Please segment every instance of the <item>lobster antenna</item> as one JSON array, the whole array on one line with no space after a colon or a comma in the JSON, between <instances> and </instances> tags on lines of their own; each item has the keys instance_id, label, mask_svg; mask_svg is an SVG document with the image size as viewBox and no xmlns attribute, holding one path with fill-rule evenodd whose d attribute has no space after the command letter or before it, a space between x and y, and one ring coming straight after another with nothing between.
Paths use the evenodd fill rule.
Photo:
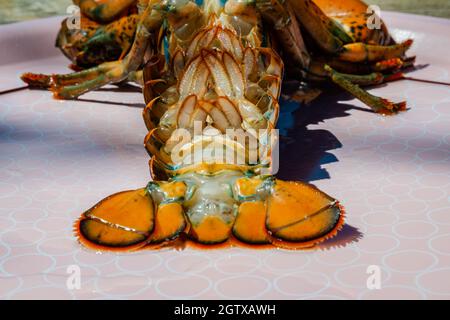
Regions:
<instances>
[{"instance_id":1,"label":"lobster antenna","mask_svg":"<svg viewBox=\"0 0 450 320\"><path fill-rule=\"evenodd\" d=\"M450 86L450 83L448 82L439 81L431 80L421 79L412 77L404 76L403 79L406 80L414 81L419 82L434 84Z\"/></svg>"},{"instance_id":2,"label":"lobster antenna","mask_svg":"<svg viewBox=\"0 0 450 320\"><path fill-rule=\"evenodd\" d=\"M26 86L22 86L13 88L0 91L0 95L12 93L23 90L28 89L31 87L28 85L24 85Z\"/></svg>"}]
</instances>

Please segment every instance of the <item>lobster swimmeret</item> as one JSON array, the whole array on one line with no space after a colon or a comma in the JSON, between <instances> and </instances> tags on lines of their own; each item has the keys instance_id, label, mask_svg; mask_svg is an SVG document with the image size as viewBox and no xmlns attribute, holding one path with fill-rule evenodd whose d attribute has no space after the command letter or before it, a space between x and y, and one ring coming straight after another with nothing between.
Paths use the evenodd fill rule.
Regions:
<instances>
[{"instance_id":1,"label":"lobster swimmeret","mask_svg":"<svg viewBox=\"0 0 450 320\"><path fill-rule=\"evenodd\" d=\"M149 132L145 139L145 146L151 157L150 169L153 180L143 189L122 192L108 197L83 214L74 226L80 242L89 247L111 250L132 250L147 247L156 248L181 239L187 239L203 244L232 243L267 244L288 248L310 247L336 234L343 224L344 212L339 202L309 184L277 180L270 172L275 128L279 110L278 102L285 63L289 68L288 76L297 76L307 83L331 80L380 113L391 114L405 109L405 103L395 103L370 95L360 85L376 84L395 78L400 68L412 62L403 55L411 44L409 40L399 44L393 42L382 22L379 29L369 30L365 25L367 6L358 0L339 1L311 0L287 0L282 3L275 0L229 0L223 5L217 0L206 0L200 5L187 0L159 1L140 1L139 21L131 48L123 60L103 63L93 68L70 74L50 76L27 74L22 79L35 85L48 87L60 98L72 98L108 83L143 79L146 107L142 113ZM134 1L109 1L100 6L96 1L78 1L88 16L112 20L117 13L130 6ZM94 64L85 51L77 51L77 56ZM301 31L307 31L303 39Z\"/></svg>"}]
</instances>

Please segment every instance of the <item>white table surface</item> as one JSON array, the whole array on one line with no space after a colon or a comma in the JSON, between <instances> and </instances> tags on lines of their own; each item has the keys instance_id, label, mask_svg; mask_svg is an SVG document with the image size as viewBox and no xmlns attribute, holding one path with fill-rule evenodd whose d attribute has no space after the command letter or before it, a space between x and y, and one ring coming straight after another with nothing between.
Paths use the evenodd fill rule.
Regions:
<instances>
[{"instance_id":1,"label":"white table surface","mask_svg":"<svg viewBox=\"0 0 450 320\"><path fill-rule=\"evenodd\" d=\"M304 299L450 298L450 87L407 81L400 81L375 88L370 91L396 101L407 100L410 110L394 117L384 117L368 112L361 103L342 94L327 94L310 106L301 106L289 134L292 142L281 154L280 176L310 181L342 202L347 211L347 224L339 235L313 251L253 250L237 248L207 251L188 249L181 251L143 251L133 254L98 253L82 248L72 235L72 224L79 214L105 196L123 190L144 186L149 178L146 153L142 143L146 130L141 117L143 98L139 93L104 90L87 94L78 101L56 101L46 91L24 90L0 95L0 298L111 299L221 298ZM45 72L67 72L67 61L53 45L61 17L0 26L0 91L22 86L18 76L24 71ZM449 82L450 20L384 12L383 17L394 32L397 39L415 38L412 53L417 54L417 63L430 65L410 75L415 77ZM81 289L67 289L67 266L76 265L81 268ZM367 267L377 265L381 271L381 290L367 289ZM289 108L285 106L282 123L289 123Z\"/></svg>"}]
</instances>

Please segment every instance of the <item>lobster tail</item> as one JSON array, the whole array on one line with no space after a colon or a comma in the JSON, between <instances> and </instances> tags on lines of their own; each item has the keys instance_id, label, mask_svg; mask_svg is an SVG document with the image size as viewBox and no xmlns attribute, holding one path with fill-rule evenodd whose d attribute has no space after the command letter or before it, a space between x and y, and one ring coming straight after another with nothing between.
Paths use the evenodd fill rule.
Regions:
<instances>
[{"instance_id":1,"label":"lobster tail","mask_svg":"<svg viewBox=\"0 0 450 320\"><path fill-rule=\"evenodd\" d=\"M150 182L146 188L118 193L103 200L82 215L75 225L76 233L84 245L96 249L119 251L125 251L166 246L176 239L189 239L198 243L209 244L227 243L231 244L272 245L278 247L292 249L301 249L311 247L335 235L344 223L344 212L339 202L312 186L304 183L278 180L270 176L262 176L246 177L234 171L222 171L214 174L190 173L167 182Z\"/></svg>"}]
</instances>

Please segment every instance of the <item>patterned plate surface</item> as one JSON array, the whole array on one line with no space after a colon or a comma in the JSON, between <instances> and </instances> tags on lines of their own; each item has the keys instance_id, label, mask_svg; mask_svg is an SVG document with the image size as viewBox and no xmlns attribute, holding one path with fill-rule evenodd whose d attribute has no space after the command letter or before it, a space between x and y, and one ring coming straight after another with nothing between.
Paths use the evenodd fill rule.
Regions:
<instances>
[{"instance_id":1,"label":"patterned plate surface","mask_svg":"<svg viewBox=\"0 0 450 320\"><path fill-rule=\"evenodd\" d=\"M113 299L219 298L304 299L450 298L450 87L410 81L399 81L370 91L397 101L407 100L411 110L394 117L384 117L371 113L359 102L340 94L325 95L309 107L299 107L294 120L289 106L285 106L281 120L288 138L281 154L280 176L310 181L340 200L347 209L347 224L337 238L325 243L316 251L250 250L246 249L163 251L122 255L92 252L81 248L72 235L72 223L80 213L105 196L118 191L143 186L148 180L147 155L141 143L146 132L141 116L142 96L135 92L117 92L107 89L85 95L78 101L55 101L48 92L23 90L0 95L0 298ZM22 86L18 78L23 71L48 72L66 72L67 60L52 46L60 18L0 26L0 91ZM418 78L449 82L450 20L384 12L384 17L398 41L412 36L416 40L412 52L418 56L418 65L429 65L411 75ZM81 289L74 289L69 276L74 264L81 270ZM373 269L380 272L381 289L371 289Z\"/></svg>"}]
</instances>

